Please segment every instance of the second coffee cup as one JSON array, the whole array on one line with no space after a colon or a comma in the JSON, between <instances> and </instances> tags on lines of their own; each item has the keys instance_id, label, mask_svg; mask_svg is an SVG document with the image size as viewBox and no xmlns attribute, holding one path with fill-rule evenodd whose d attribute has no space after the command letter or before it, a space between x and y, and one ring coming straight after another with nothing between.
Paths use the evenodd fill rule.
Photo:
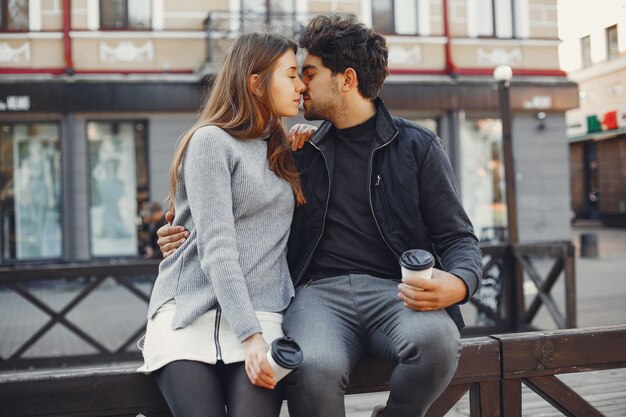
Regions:
<instances>
[{"instance_id":1,"label":"second coffee cup","mask_svg":"<svg viewBox=\"0 0 626 417\"><path fill-rule=\"evenodd\" d=\"M274 381L278 382L302 363L303 359L303 354L298 344L294 340L289 337L282 337L275 340L271 343L270 348L267 353L267 358L273 371L275 372Z\"/></svg>"}]
</instances>

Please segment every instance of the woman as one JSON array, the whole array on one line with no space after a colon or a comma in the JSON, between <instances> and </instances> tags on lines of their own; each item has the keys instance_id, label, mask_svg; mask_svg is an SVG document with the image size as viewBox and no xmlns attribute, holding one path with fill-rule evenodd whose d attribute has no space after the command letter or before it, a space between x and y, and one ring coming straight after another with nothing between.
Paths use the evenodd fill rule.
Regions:
<instances>
[{"instance_id":1,"label":"woman","mask_svg":"<svg viewBox=\"0 0 626 417\"><path fill-rule=\"evenodd\" d=\"M296 116L304 85L297 74L296 44L276 34L254 33L241 36L231 46L199 120L182 139L172 166L169 201L176 214L175 225L186 227L190 234L181 248L162 262L149 305L147 330L143 350L145 363L139 371L153 374L174 416L278 416L281 403L266 356L269 342L281 335L282 311L288 306L294 292L286 261L286 247L294 206L305 202L287 139L282 117Z\"/></svg>"}]
</instances>

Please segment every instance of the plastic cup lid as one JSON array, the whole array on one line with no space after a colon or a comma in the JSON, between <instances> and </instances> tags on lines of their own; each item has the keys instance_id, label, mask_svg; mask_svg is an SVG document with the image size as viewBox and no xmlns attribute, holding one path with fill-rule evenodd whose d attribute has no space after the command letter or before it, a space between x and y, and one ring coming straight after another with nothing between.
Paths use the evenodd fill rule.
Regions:
<instances>
[{"instance_id":1,"label":"plastic cup lid","mask_svg":"<svg viewBox=\"0 0 626 417\"><path fill-rule=\"evenodd\" d=\"M272 357L277 364L282 367L288 369L295 369L303 362L303 354L298 344L294 340L289 337L283 337L273 341L271 344L271 351Z\"/></svg>"},{"instance_id":2,"label":"plastic cup lid","mask_svg":"<svg viewBox=\"0 0 626 417\"><path fill-rule=\"evenodd\" d=\"M435 262L433 255L429 252L424 250L418 249L413 249L404 252L400 258L399 262L401 266L407 269L416 271L423 270L433 267Z\"/></svg>"}]
</instances>

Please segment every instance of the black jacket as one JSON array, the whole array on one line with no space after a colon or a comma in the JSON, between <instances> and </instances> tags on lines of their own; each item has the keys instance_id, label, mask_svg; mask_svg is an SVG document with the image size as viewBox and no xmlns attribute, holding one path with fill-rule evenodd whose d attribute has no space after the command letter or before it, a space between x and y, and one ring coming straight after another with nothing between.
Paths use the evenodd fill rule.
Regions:
<instances>
[{"instance_id":1,"label":"black jacket","mask_svg":"<svg viewBox=\"0 0 626 417\"><path fill-rule=\"evenodd\" d=\"M439 138L430 131L410 121L391 116L381 100L377 99L377 136L370 155L369 174L370 185L369 189L371 210L384 241L397 256L409 249L423 249L434 253L437 260L436 267L460 277L468 287L468 297L462 302L467 302L477 289L482 272L482 256L470 221L461 204L451 165ZM295 156L307 203L295 209L288 246L288 261L295 287L304 284L303 276L323 232L329 193L334 164L335 129L330 122L324 122L315 135ZM465 326L457 304L446 309L459 328Z\"/></svg>"}]
</instances>

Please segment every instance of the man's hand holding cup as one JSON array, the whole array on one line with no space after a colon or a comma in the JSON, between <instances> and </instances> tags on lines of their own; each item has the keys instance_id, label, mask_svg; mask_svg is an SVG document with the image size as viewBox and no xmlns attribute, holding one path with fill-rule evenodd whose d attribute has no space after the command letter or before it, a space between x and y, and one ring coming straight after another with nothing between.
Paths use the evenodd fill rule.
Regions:
<instances>
[{"instance_id":1,"label":"man's hand holding cup","mask_svg":"<svg viewBox=\"0 0 626 417\"><path fill-rule=\"evenodd\" d=\"M434 268L434 257L427 251L415 249L404 252L400 259L400 263L402 270L402 281L398 286L399 291L398 298L403 301L404 305L408 308L419 311L428 311L444 308L462 301L467 296L467 288L464 282L456 276L447 272Z\"/></svg>"}]
</instances>

